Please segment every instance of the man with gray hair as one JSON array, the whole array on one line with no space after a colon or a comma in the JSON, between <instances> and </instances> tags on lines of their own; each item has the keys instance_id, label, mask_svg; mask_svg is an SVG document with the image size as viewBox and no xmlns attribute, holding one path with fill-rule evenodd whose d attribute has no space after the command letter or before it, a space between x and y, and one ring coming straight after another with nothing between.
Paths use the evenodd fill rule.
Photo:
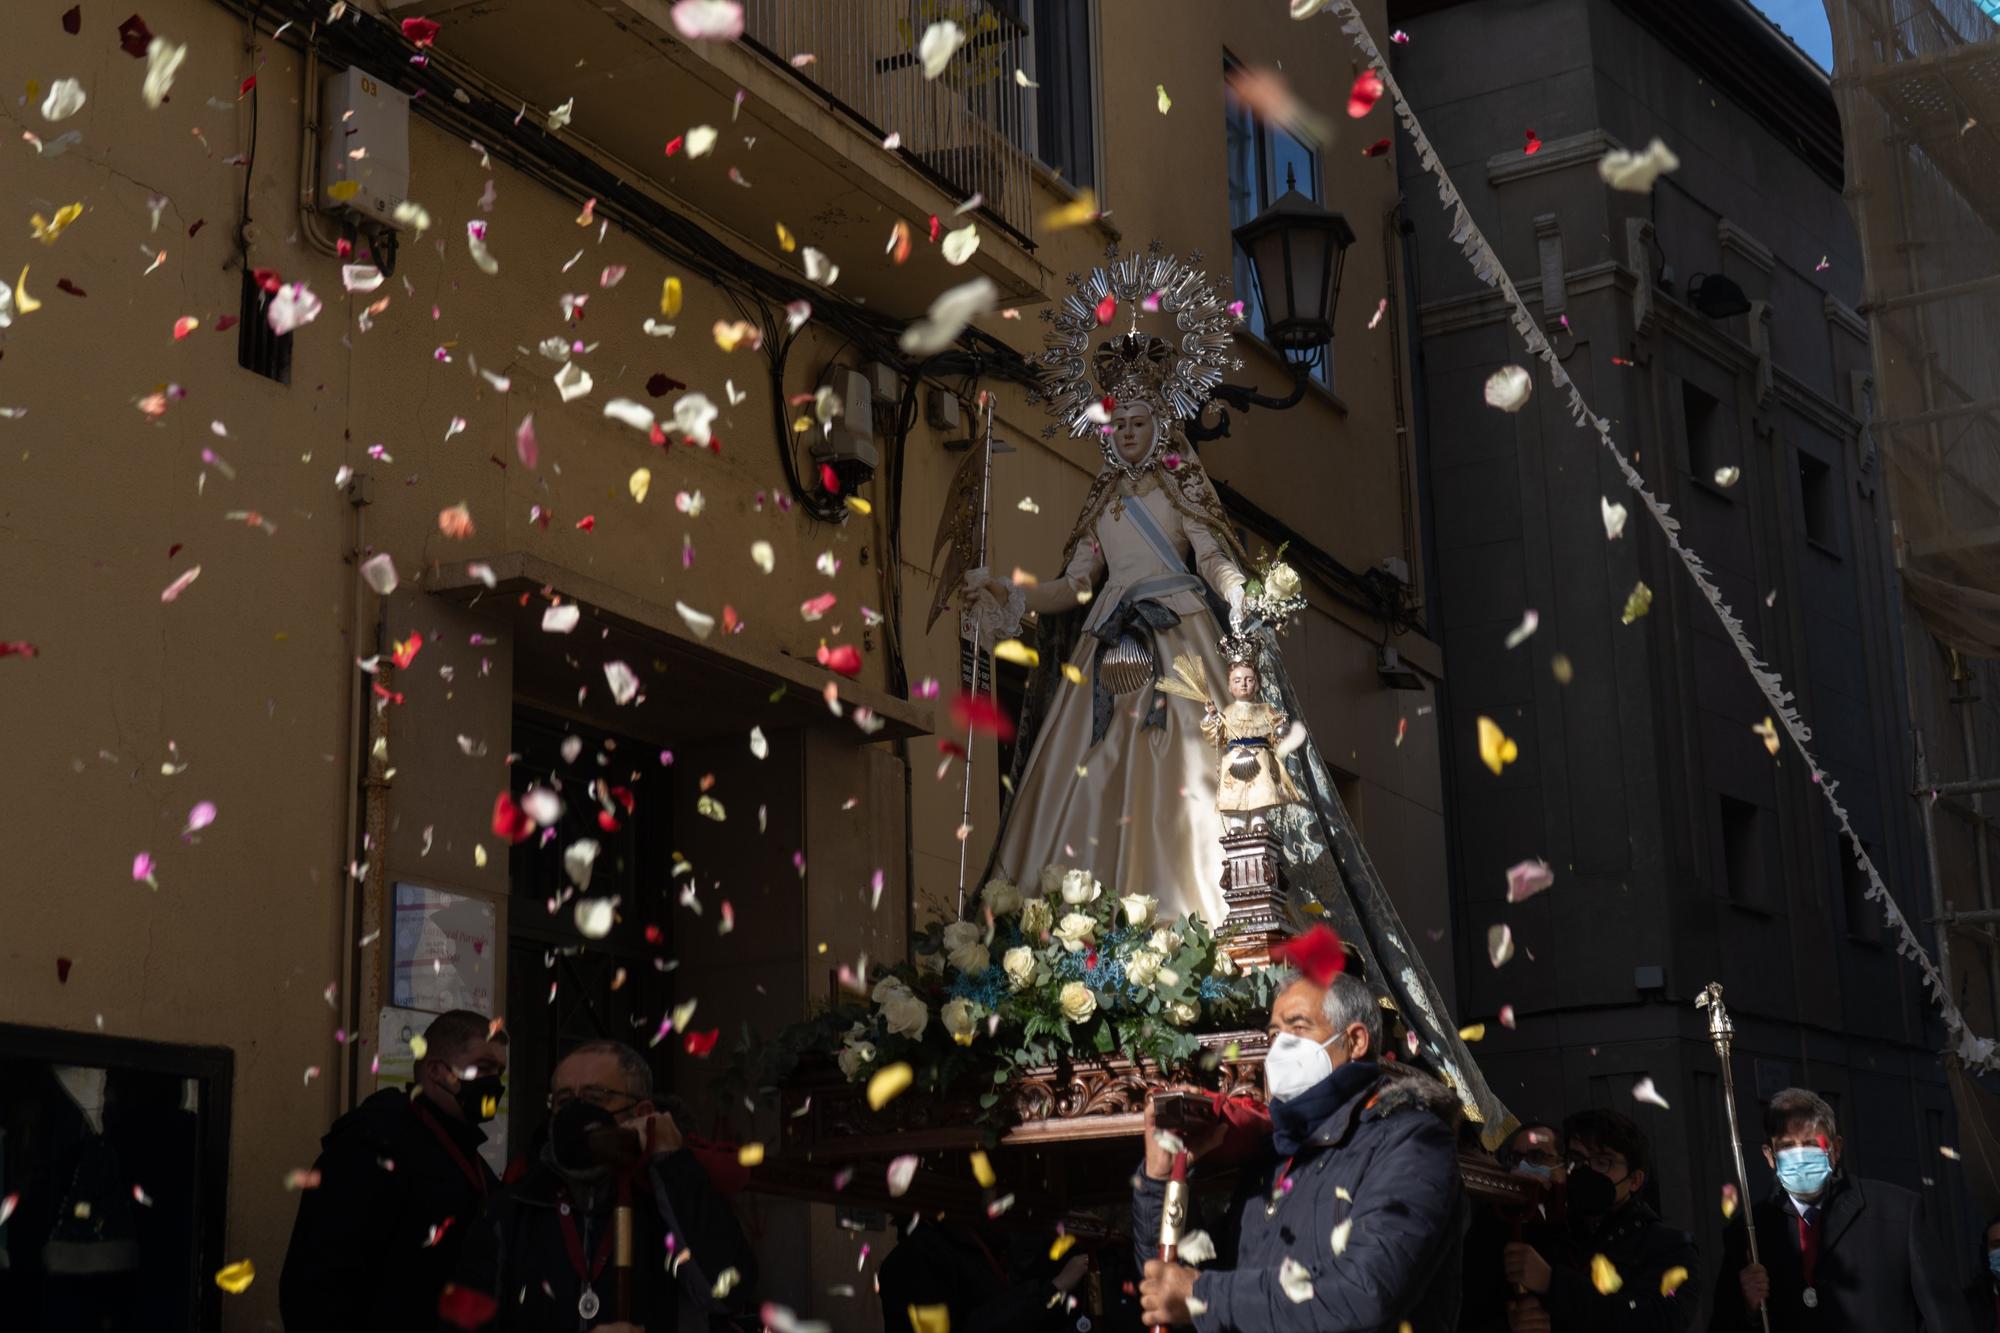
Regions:
<instances>
[{"instance_id":1,"label":"man with gray hair","mask_svg":"<svg viewBox=\"0 0 2000 1333\"><path fill-rule=\"evenodd\" d=\"M1882 1182L1855 1177L1842 1169L1843 1144L1831 1105L1810 1090L1789 1087L1773 1096L1764 1114L1764 1159L1777 1175L1777 1189L1749 1211L1762 1263L1750 1263L1743 1216L1726 1233L1710 1333L1746 1333L1766 1327L1759 1310L1767 1312L1770 1333L1921 1330L1925 1333L1972 1333L1969 1314L1957 1290L1943 1249L1929 1233L1921 1194Z\"/></svg>"},{"instance_id":2,"label":"man with gray hair","mask_svg":"<svg viewBox=\"0 0 2000 1333\"><path fill-rule=\"evenodd\" d=\"M1455 1147L1459 1102L1444 1084L1384 1058L1382 1013L1371 989L1355 975L1337 974L1324 986L1301 976L1286 983L1272 1002L1264 1067L1273 1129L1268 1151L1243 1167L1230 1209L1214 1230L1215 1261L1203 1269L1160 1261L1154 1249L1174 1154L1156 1131L1154 1105L1147 1104L1144 1169L1134 1186L1133 1225L1142 1277L1142 1321L1149 1326L1193 1325L1201 1333L1342 1333L1360 1331L1447 1333L1456 1327L1461 1285L1462 1192ZM1187 1150L1195 1161L1220 1143L1222 1127L1191 1135Z\"/></svg>"},{"instance_id":3,"label":"man with gray hair","mask_svg":"<svg viewBox=\"0 0 2000 1333\"><path fill-rule=\"evenodd\" d=\"M744 1312L755 1276L754 1258L729 1205L686 1139L673 1098L657 1094L646 1057L623 1043L601 1039L578 1046L558 1064L552 1077L547 1141L525 1176L494 1198L467 1238L456 1286L448 1289L439 1311L447 1325L496 1333L628 1333L707 1329L713 1319ZM620 1311L612 1213L627 1205L634 1212L632 1307Z\"/></svg>"}]
</instances>

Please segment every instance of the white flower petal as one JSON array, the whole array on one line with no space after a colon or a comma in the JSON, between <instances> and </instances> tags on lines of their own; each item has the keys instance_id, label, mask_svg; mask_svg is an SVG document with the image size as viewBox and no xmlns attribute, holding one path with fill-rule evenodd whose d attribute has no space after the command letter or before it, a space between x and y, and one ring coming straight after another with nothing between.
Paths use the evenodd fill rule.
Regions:
<instances>
[{"instance_id":1,"label":"white flower petal","mask_svg":"<svg viewBox=\"0 0 2000 1333\"><path fill-rule=\"evenodd\" d=\"M148 46L146 56L146 70L142 86L142 95L148 107L157 110L163 103L177 73L187 54L187 46L183 43L173 43L162 37L154 36Z\"/></svg>"},{"instance_id":2,"label":"white flower petal","mask_svg":"<svg viewBox=\"0 0 2000 1333\"><path fill-rule=\"evenodd\" d=\"M304 283L285 283L268 300L266 315L268 324L274 334L282 337L311 322L321 313L322 302Z\"/></svg>"},{"instance_id":3,"label":"white flower petal","mask_svg":"<svg viewBox=\"0 0 2000 1333\"><path fill-rule=\"evenodd\" d=\"M980 237L976 224L969 224L965 227L949 231L943 238L941 249L946 262L955 266L964 264L979 247Z\"/></svg>"},{"instance_id":4,"label":"white flower petal","mask_svg":"<svg viewBox=\"0 0 2000 1333\"><path fill-rule=\"evenodd\" d=\"M896 1158L889 1164L886 1174L886 1180L890 1196L900 1198L907 1192L920 1161L919 1156L906 1154Z\"/></svg>"},{"instance_id":5,"label":"white flower petal","mask_svg":"<svg viewBox=\"0 0 2000 1333\"><path fill-rule=\"evenodd\" d=\"M1676 170L1680 164L1679 158L1656 136L1643 152L1635 153L1621 149L1610 150L1599 161L1599 173L1604 182L1613 189L1642 194L1650 191L1659 175Z\"/></svg>"},{"instance_id":6,"label":"white flower petal","mask_svg":"<svg viewBox=\"0 0 2000 1333\"><path fill-rule=\"evenodd\" d=\"M716 623L715 617L697 610L682 602L676 600L675 609L689 629L699 639L706 640L712 633Z\"/></svg>"},{"instance_id":7,"label":"white flower petal","mask_svg":"<svg viewBox=\"0 0 2000 1333\"><path fill-rule=\"evenodd\" d=\"M598 841L582 837L565 849L563 854L565 871L579 892L588 892L595 861L601 849Z\"/></svg>"},{"instance_id":8,"label":"white flower petal","mask_svg":"<svg viewBox=\"0 0 2000 1333\"><path fill-rule=\"evenodd\" d=\"M689 158L700 158L712 151L719 137L718 131L713 126L701 125L689 129L686 133L684 141L685 152Z\"/></svg>"},{"instance_id":9,"label":"white flower petal","mask_svg":"<svg viewBox=\"0 0 2000 1333\"><path fill-rule=\"evenodd\" d=\"M87 96L80 82L73 78L62 78L53 81L41 107L41 113L45 120L52 122L60 121L77 113L87 102Z\"/></svg>"},{"instance_id":10,"label":"white flower petal","mask_svg":"<svg viewBox=\"0 0 2000 1333\"><path fill-rule=\"evenodd\" d=\"M698 393L685 393L676 401L673 408L675 425L680 434L704 448L712 442L712 425L719 414L719 409L705 395Z\"/></svg>"},{"instance_id":11,"label":"white flower petal","mask_svg":"<svg viewBox=\"0 0 2000 1333\"><path fill-rule=\"evenodd\" d=\"M624 398L616 398L606 403L603 412L605 417L614 419L641 431L650 431L656 423L655 415L651 408L640 402Z\"/></svg>"},{"instance_id":12,"label":"white flower petal","mask_svg":"<svg viewBox=\"0 0 2000 1333\"><path fill-rule=\"evenodd\" d=\"M1667 1101L1657 1090L1651 1077L1642 1077L1635 1084L1632 1090L1632 1095L1635 1100L1656 1106L1663 1110L1671 1110Z\"/></svg>"},{"instance_id":13,"label":"white flower petal","mask_svg":"<svg viewBox=\"0 0 2000 1333\"><path fill-rule=\"evenodd\" d=\"M376 555L363 562L359 569L363 579L378 596L388 596L397 588L399 579L391 556L385 552Z\"/></svg>"},{"instance_id":14,"label":"white flower petal","mask_svg":"<svg viewBox=\"0 0 2000 1333\"><path fill-rule=\"evenodd\" d=\"M899 340L902 350L913 355L926 356L945 350L974 319L991 311L997 303L998 290L990 278L982 276L942 293L934 300L926 315L906 328Z\"/></svg>"},{"instance_id":15,"label":"white flower petal","mask_svg":"<svg viewBox=\"0 0 2000 1333\"><path fill-rule=\"evenodd\" d=\"M1519 412L1528 402L1532 389L1532 379L1528 371L1517 365L1507 365L1494 373L1485 383L1484 392L1485 401L1491 406L1509 413Z\"/></svg>"},{"instance_id":16,"label":"white flower petal","mask_svg":"<svg viewBox=\"0 0 2000 1333\"><path fill-rule=\"evenodd\" d=\"M385 279L379 268L372 265L351 264L342 266L342 275L343 287L346 292L364 294L371 293L382 285Z\"/></svg>"},{"instance_id":17,"label":"white flower petal","mask_svg":"<svg viewBox=\"0 0 2000 1333\"><path fill-rule=\"evenodd\" d=\"M926 80L934 80L944 71L953 56L966 39L965 30L957 23L946 18L932 24L924 31L919 46L919 56L922 64L923 76Z\"/></svg>"},{"instance_id":18,"label":"white flower petal","mask_svg":"<svg viewBox=\"0 0 2000 1333\"><path fill-rule=\"evenodd\" d=\"M810 281L831 287L840 274L838 266L832 263L824 253L812 247L802 247L801 255L806 277Z\"/></svg>"},{"instance_id":19,"label":"white flower petal","mask_svg":"<svg viewBox=\"0 0 2000 1333\"><path fill-rule=\"evenodd\" d=\"M735 0L677 0L670 12L675 29L683 39L691 41L711 40L720 41L735 41L742 36L744 24L743 6Z\"/></svg>"},{"instance_id":20,"label":"white flower petal","mask_svg":"<svg viewBox=\"0 0 2000 1333\"><path fill-rule=\"evenodd\" d=\"M640 680L626 662L615 660L605 663L604 671L615 702L622 706L630 704L637 696L640 688Z\"/></svg>"},{"instance_id":21,"label":"white flower petal","mask_svg":"<svg viewBox=\"0 0 2000 1333\"><path fill-rule=\"evenodd\" d=\"M521 809L539 825L546 827L554 825L561 819L564 807L560 796L550 788L537 786L524 793L520 801Z\"/></svg>"},{"instance_id":22,"label":"white flower petal","mask_svg":"<svg viewBox=\"0 0 2000 1333\"><path fill-rule=\"evenodd\" d=\"M763 573L770 574L775 566L775 553L771 543L764 540L758 540L751 545L751 557Z\"/></svg>"},{"instance_id":23,"label":"white flower petal","mask_svg":"<svg viewBox=\"0 0 2000 1333\"><path fill-rule=\"evenodd\" d=\"M574 603L564 603L546 608L543 614L541 625L543 631L549 633L568 634L575 629L580 620L580 607Z\"/></svg>"},{"instance_id":24,"label":"white flower petal","mask_svg":"<svg viewBox=\"0 0 2000 1333\"><path fill-rule=\"evenodd\" d=\"M1353 1219L1349 1217L1344 1219L1333 1228L1330 1239L1333 1254L1340 1257L1348 1246L1353 1225Z\"/></svg>"},{"instance_id":25,"label":"white flower petal","mask_svg":"<svg viewBox=\"0 0 2000 1333\"><path fill-rule=\"evenodd\" d=\"M1607 497L1601 497L1601 515L1607 540L1617 540L1623 535L1629 512L1624 505L1612 502Z\"/></svg>"},{"instance_id":26,"label":"white flower petal","mask_svg":"<svg viewBox=\"0 0 2000 1333\"><path fill-rule=\"evenodd\" d=\"M566 403L589 393L594 383L592 376L573 360L565 363L554 378L561 400Z\"/></svg>"},{"instance_id":27,"label":"white flower petal","mask_svg":"<svg viewBox=\"0 0 2000 1333\"><path fill-rule=\"evenodd\" d=\"M587 939L598 940L607 937L615 923L616 914L614 900L607 898L587 898L577 900L574 909L574 918L578 931Z\"/></svg>"},{"instance_id":28,"label":"white flower petal","mask_svg":"<svg viewBox=\"0 0 2000 1333\"><path fill-rule=\"evenodd\" d=\"M1289 1300L1299 1305L1311 1299L1314 1292L1312 1276L1308 1269L1290 1256L1286 1256L1281 1265L1279 1276L1280 1287Z\"/></svg>"}]
</instances>

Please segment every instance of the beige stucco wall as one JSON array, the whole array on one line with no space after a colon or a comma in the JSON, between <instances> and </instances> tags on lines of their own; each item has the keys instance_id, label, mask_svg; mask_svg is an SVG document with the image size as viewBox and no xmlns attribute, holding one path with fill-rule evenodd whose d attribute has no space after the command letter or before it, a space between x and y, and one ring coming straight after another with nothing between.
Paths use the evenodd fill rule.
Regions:
<instances>
[{"instance_id":1,"label":"beige stucco wall","mask_svg":"<svg viewBox=\"0 0 2000 1333\"><path fill-rule=\"evenodd\" d=\"M161 0L145 12L153 29L190 45L171 103L152 113L100 10L71 38L57 22L67 0L26 0L0 20L0 83L81 78L92 101L61 127L10 102L13 129L82 131L82 144L52 159L17 143L0 157L0 193L12 218L0 265L45 304L4 335L0 403L29 411L0 425L0 638L37 642L40 658L0 660L1 805L9 850L0 940L0 1020L231 1047L237 1057L229 1214L229 1253L254 1258L264 1277L228 1306L231 1330L270 1326L293 1207L283 1173L309 1161L342 1096L328 984L342 979L354 660L373 652L377 604L354 580L355 514L333 482L343 464L370 475L365 546L392 554L406 585L385 607L391 637L426 636L391 711L388 873L503 901L506 862L485 823L505 774L513 647L471 644L491 618L422 590L467 559L525 550L671 614L674 600L743 616L742 650L810 659L822 636L861 642L860 607L882 607L884 492L873 486L874 514L832 529L780 511L763 359L717 349L706 328L733 313L715 290L690 281L678 337L652 340L638 329L673 266L634 237L576 225L577 204L496 163L491 278L468 262L461 233L487 180L478 155L422 118L411 124L412 192L436 218L431 234L404 245L388 308L362 333L333 261L303 244L296 209L302 56L289 45L258 44L262 130L249 176L256 264L311 283L327 310L297 336L289 388L244 373L215 317L237 311L235 248L249 121L234 93L251 66L240 20L207 0ZM1292 25L1281 7L1109 0L1102 6L1103 203L1125 244L1204 250L1217 274L1228 258L1220 71L1223 55L1284 67L1304 97L1338 117L1353 68L1334 24ZM1408 551L1386 329L1364 327L1388 287L1381 225L1395 194L1391 167L1358 151L1387 127L1339 120L1344 137L1326 150L1327 197L1355 225L1336 337L1338 403L1317 392L1292 413L1251 413L1204 456L1212 471L1357 570ZM903 928L902 892L948 898L957 880L958 775L936 782L931 740L909 745L911 882L904 885L898 754L813 732L797 820L810 849L787 993L823 995L829 959L889 951ZM1353 775L1365 834L1413 925L1442 926L1444 893L1436 747L1428 696L1382 691L1372 669L1379 632L1319 591L1287 654L1327 760ZM1040 440L1040 411L1003 392L999 430L1019 450L995 461L993 565L1051 572L1097 460L1094 445ZM909 678L957 678L953 617L924 635L927 543L954 462L921 422L908 443L903 555ZM599 413L610 396L638 397L656 370L722 399L725 378L749 395L718 422L722 451L662 450ZM563 406L534 343L565 331L557 297L586 291L593 393ZM1037 236L1045 291L1097 261L1110 232L1097 225ZM812 201L785 197L784 143L773 137L758 171L773 207L808 243ZM52 248L28 240L25 217L79 200L87 211ZM804 391L835 349L811 333L793 356L788 390ZM513 429L532 410L542 449L537 471L514 460ZM468 504L478 533L460 544L438 533L440 507ZM1250 347L1240 377L1282 391L1276 357ZM822 112L798 131L858 152L849 126ZM866 883L876 865L893 876L888 917L865 913ZM219 820L190 844L177 831L196 800L215 801ZM134 404L170 381L186 391L157 422ZM798 603L830 588L839 608L818 625L801 620ZM992 754L982 746L974 810L994 809ZM885 681L880 632L869 635L862 686ZM159 859L158 892L129 880L138 851ZM1041 326L1029 318L987 324L1028 348ZM648 690L701 694L699 676L651 676ZM762 575L748 555L757 538L775 546L777 573ZM470 372L471 358L514 379L504 396ZM170 605L159 592L194 563L202 576ZM653 471L650 498L636 504L626 481L642 465ZM1436 649L1406 638L1404 656L1435 673ZM258 510L276 534L224 519L229 510ZM675 512L674 493L701 490L700 517ZM149 194L169 198L156 235L148 229ZM972 860L982 861L990 822L975 817ZM169 332L183 314L205 325L182 343ZM234 466L233 480L201 464L207 447ZM629 275L605 292L596 274L614 263ZM827 550L842 562L830 580L812 571ZM162 776L171 740L188 768ZM775 967L752 950L715 959Z\"/></svg>"}]
</instances>

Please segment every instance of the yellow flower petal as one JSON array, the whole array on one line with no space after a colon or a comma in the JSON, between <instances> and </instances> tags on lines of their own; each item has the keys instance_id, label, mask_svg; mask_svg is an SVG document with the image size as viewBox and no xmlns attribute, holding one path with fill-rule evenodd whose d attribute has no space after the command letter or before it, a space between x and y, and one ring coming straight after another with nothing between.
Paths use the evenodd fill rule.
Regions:
<instances>
[{"instance_id":1,"label":"yellow flower petal","mask_svg":"<svg viewBox=\"0 0 2000 1333\"><path fill-rule=\"evenodd\" d=\"M1483 1039L1486 1032L1486 1026L1483 1022L1460 1027L1458 1035L1462 1040L1468 1042L1476 1042Z\"/></svg>"},{"instance_id":2,"label":"yellow flower petal","mask_svg":"<svg viewBox=\"0 0 2000 1333\"><path fill-rule=\"evenodd\" d=\"M1623 1279L1609 1259L1601 1253L1593 1256L1591 1263L1592 1282L1599 1294L1609 1296L1619 1291L1623 1285Z\"/></svg>"},{"instance_id":3,"label":"yellow flower petal","mask_svg":"<svg viewBox=\"0 0 2000 1333\"><path fill-rule=\"evenodd\" d=\"M1057 230L1085 225L1098 216L1097 204L1093 194L1088 190L1084 190L1070 203L1045 214L1042 220L1045 228L1049 230Z\"/></svg>"},{"instance_id":4,"label":"yellow flower petal","mask_svg":"<svg viewBox=\"0 0 2000 1333\"><path fill-rule=\"evenodd\" d=\"M872 1110L879 1110L910 1087L913 1081L913 1069L909 1063L900 1061L880 1069L871 1077L867 1089L867 1100Z\"/></svg>"},{"instance_id":5,"label":"yellow flower petal","mask_svg":"<svg viewBox=\"0 0 2000 1333\"><path fill-rule=\"evenodd\" d=\"M866 516L872 513L872 503L859 496L850 495L846 497L845 502L848 508L858 514Z\"/></svg>"},{"instance_id":6,"label":"yellow flower petal","mask_svg":"<svg viewBox=\"0 0 2000 1333\"><path fill-rule=\"evenodd\" d=\"M231 1294L240 1294L252 1284L256 1276L254 1264L251 1260L246 1259L225 1266L215 1274L214 1279L218 1287Z\"/></svg>"},{"instance_id":7,"label":"yellow flower petal","mask_svg":"<svg viewBox=\"0 0 2000 1333\"><path fill-rule=\"evenodd\" d=\"M670 276L664 280L660 305L661 315L670 319L679 315L683 303L683 290L681 280L677 277Z\"/></svg>"},{"instance_id":8,"label":"yellow flower petal","mask_svg":"<svg viewBox=\"0 0 2000 1333\"><path fill-rule=\"evenodd\" d=\"M781 250L786 253L792 253L797 247L796 238L782 222L775 223L777 239Z\"/></svg>"},{"instance_id":9,"label":"yellow flower petal","mask_svg":"<svg viewBox=\"0 0 2000 1333\"><path fill-rule=\"evenodd\" d=\"M1074 1234L1065 1233L1057 1237L1052 1244L1049 1251L1049 1259L1053 1261L1060 1260L1076 1244L1077 1238Z\"/></svg>"},{"instance_id":10,"label":"yellow flower petal","mask_svg":"<svg viewBox=\"0 0 2000 1333\"><path fill-rule=\"evenodd\" d=\"M1156 85L1157 105L1159 113L1163 115L1168 114L1172 104L1171 100L1163 84Z\"/></svg>"},{"instance_id":11,"label":"yellow flower petal","mask_svg":"<svg viewBox=\"0 0 2000 1333\"><path fill-rule=\"evenodd\" d=\"M1649 612L1653 599L1652 589L1643 581L1639 581L1629 595L1621 615L1622 623L1629 625Z\"/></svg>"},{"instance_id":12,"label":"yellow flower petal","mask_svg":"<svg viewBox=\"0 0 2000 1333\"><path fill-rule=\"evenodd\" d=\"M765 1160L765 1146L761 1143L753 1142L744 1144L739 1147L738 1154L739 1165L747 1168L759 1166Z\"/></svg>"},{"instance_id":13,"label":"yellow flower petal","mask_svg":"<svg viewBox=\"0 0 2000 1333\"><path fill-rule=\"evenodd\" d=\"M642 467L633 471L628 480L628 487L635 501L643 503L649 492L652 477L649 469Z\"/></svg>"},{"instance_id":14,"label":"yellow flower petal","mask_svg":"<svg viewBox=\"0 0 2000 1333\"><path fill-rule=\"evenodd\" d=\"M1671 1297L1679 1287L1687 1281L1690 1275L1687 1268L1676 1266L1663 1273L1660 1282L1660 1292L1663 1297Z\"/></svg>"},{"instance_id":15,"label":"yellow flower petal","mask_svg":"<svg viewBox=\"0 0 2000 1333\"><path fill-rule=\"evenodd\" d=\"M1768 752L1775 757L1780 751L1781 741L1772 718L1767 715L1761 723L1751 729L1762 738Z\"/></svg>"},{"instance_id":16,"label":"yellow flower petal","mask_svg":"<svg viewBox=\"0 0 2000 1333\"><path fill-rule=\"evenodd\" d=\"M997 1177L985 1152L976 1150L970 1154L971 1166L975 1177L982 1188L990 1188L997 1182Z\"/></svg>"},{"instance_id":17,"label":"yellow flower petal","mask_svg":"<svg viewBox=\"0 0 2000 1333\"><path fill-rule=\"evenodd\" d=\"M1066 662L1060 667L1064 677L1071 685L1083 685L1085 678L1084 674L1080 668L1071 663Z\"/></svg>"},{"instance_id":18,"label":"yellow flower petal","mask_svg":"<svg viewBox=\"0 0 2000 1333\"><path fill-rule=\"evenodd\" d=\"M328 186L326 192L328 196L337 202L349 202L360 193L360 182L354 178L335 182Z\"/></svg>"},{"instance_id":19,"label":"yellow flower petal","mask_svg":"<svg viewBox=\"0 0 2000 1333\"><path fill-rule=\"evenodd\" d=\"M1518 745L1505 735L1500 726L1484 716L1476 718L1478 734L1478 747L1481 760L1490 771L1496 775L1501 774L1505 765L1514 762L1518 757Z\"/></svg>"},{"instance_id":20,"label":"yellow flower petal","mask_svg":"<svg viewBox=\"0 0 2000 1333\"><path fill-rule=\"evenodd\" d=\"M17 280L14 291L15 306L25 315L41 308L43 303L31 297L25 290L25 278L30 266L24 266Z\"/></svg>"},{"instance_id":21,"label":"yellow flower petal","mask_svg":"<svg viewBox=\"0 0 2000 1333\"><path fill-rule=\"evenodd\" d=\"M910 1304L907 1309L910 1326L914 1333L950 1333L949 1305L923 1305Z\"/></svg>"},{"instance_id":22,"label":"yellow flower petal","mask_svg":"<svg viewBox=\"0 0 2000 1333\"><path fill-rule=\"evenodd\" d=\"M1017 639L1006 639L995 644L993 651L995 659L1030 668L1039 666L1039 653Z\"/></svg>"}]
</instances>

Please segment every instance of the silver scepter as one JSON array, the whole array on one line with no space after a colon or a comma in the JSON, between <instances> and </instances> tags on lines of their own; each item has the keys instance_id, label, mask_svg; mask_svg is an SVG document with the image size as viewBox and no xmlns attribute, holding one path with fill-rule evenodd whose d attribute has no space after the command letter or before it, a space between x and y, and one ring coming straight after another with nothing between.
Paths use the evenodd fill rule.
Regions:
<instances>
[{"instance_id":1,"label":"silver scepter","mask_svg":"<svg viewBox=\"0 0 2000 1333\"><path fill-rule=\"evenodd\" d=\"M968 721L962 769L963 787L961 822L959 829L959 861L956 919L963 919L967 863L974 739L973 723ZM989 391L985 396L985 415L982 445L983 458L978 531L979 566L983 568L986 562L990 508L990 483L993 442L994 400ZM979 660L984 624L983 619L975 619L972 649L970 695L977 695ZM997 696L997 662L989 684Z\"/></svg>"},{"instance_id":2,"label":"silver scepter","mask_svg":"<svg viewBox=\"0 0 2000 1333\"><path fill-rule=\"evenodd\" d=\"M1718 982L1712 982L1696 997L1696 1007L1708 1009L1709 1029L1720 1063L1730 1141L1739 1192L1739 1207L1744 1209L1750 1264L1761 1267L1741 1140L1734 1090L1731 1056L1734 1027L1722 1000L1723 986ZM1764 1333L1771 1333L1768 1309L1761 1304L1758 1311Z\"/></svg>"}]
</instances>

